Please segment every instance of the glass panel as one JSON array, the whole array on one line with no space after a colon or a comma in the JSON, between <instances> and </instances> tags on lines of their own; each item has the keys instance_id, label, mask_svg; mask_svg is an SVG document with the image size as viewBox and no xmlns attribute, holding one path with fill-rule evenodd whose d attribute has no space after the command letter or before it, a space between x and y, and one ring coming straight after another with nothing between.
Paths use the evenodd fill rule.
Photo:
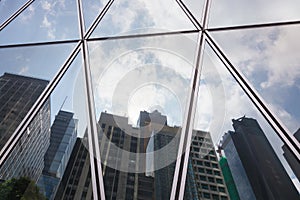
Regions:
<instances>
[{"instance_id":1,"label":"glass panel","mask_svg":"<svg viewBox=\"0 0 300 200\"><path fill-rule=\"evenodd\" d=\"M197 34L175 35L167 37L156 37L98 42L89 43L90 55L94 93L95 97L96 115L100 131L100 152L101 156L106 198L143 199L169 199L171 190L173 177L176 162L178 144L191 82L191 76L195 54Z\"/></svg>"},{"instance_id":2,"label":"glass panel","mask_svg":"<svg viewBox=\"0 0 300 200\"><path fill-rule=\"evenodd\" d=\"M84 28L88 29L91 25L92 23L100 13L106 4L107 4L108 0L96 0L98 1L90 0L83 0L82 3L84 15L85 25L86 27Z\"/></svg>"},{"instance_id":3,"label":"glass panel","mask_svg":"<svg viewBox=\"0 0 300 200\"><path fill-rule=\"evenodd\" d=\"M213 35L216 40L222 47L225 53L233 63L247 78L268 104L270 108L288 128L294 134L300 126L300 110L297 99L300 99L300 58L298 53L300 50L300 43L298 39L298 34L300 30L300 26L290 26L286 27L280 27L226 32L213 33Z\"/></svg>"},{"instance_id":4,"label":"glass panel","mask_svg":"<svg viewBox=\"0 0 300 200\"><path fill-rule=\"evenodd\" d=\"M0 25L7 20L10 16L14 14L15 10L16 11L25 4L28 0L11 1L9 0L4 0L0 1Z\"/></svg>"},{"instance_id":5,"label":"glass panel","mask_svg":"<svg viewBox=\"0 0 300 200\"><path fill-rule=\"evenodd\" d=\"M1 102L0 114L1 112L0 121L1 132L0 143L0 149L2 149L7 141L35 102L43 91L49 82L59 70L69 53L69 52L74 45L67 44L69 45L61 45L34 47L10 48L4 48L0 49L0 54L1 66L0 70L1 78L0 95ZM34 77L34 79L27 78L29 77Z\"/></svg>"},{"instance_id":6,"label":"glass panel","mask_svg":"<svg viewBox=\"0 0 300 200\"><path fill-rule=\"evenodd\" d=\"M89 155L87 140L87 124L86 99L86 93L84 85L85 81L84 82L81 54L79 54L72 63L70 67L51 95L51 123L50 144L45 154L44 159L45 164L43 170L43 172L38 181L38 185L45 196L49 199L73 199L77 197L92 199L92 188Z\"/></svg>"},{"instance_id":7,"label":"glass panel","mask_svg":"<svg viewBox=\"0 0 300 200\"><path fill-rule=\"evenodd\" d=\"M67 198L72 199L77 195L91 199L92 191L90 179L89 156L84 135L87 127L86 110L84 83L82 74L81 55L79 54L49 97L30 124L22 134L8 157L0 168L0 179L8 181L15 177L17 180L12 180L13 184L18 188L20 195L29 199L35 198L36 199L54 199L63 199ZM15 91L25 91L25 92L6 101L8 103L15 103L13 109L6 118L15 120L14 116L24 110L30 100L35 101L43 89L40 85L49 83L36 74L31 74L30 77L9 74L10 81L15 87ZM3 199L10 199L12 193L2 194ZM9 87L5 85L1 84L1 90ZM1 81L3 84L3 77L7 78L8 74L1 77ZM36 184L39 188L39 193L36 189ZM30 180L35 181L29 184ZM22 177L27 177L25 181ZM14 84L19 82L23 84ZM84 184L78 184L79 182Z\"/></svg>"},{"instance_id":8,"label":"glass panel","mask_svg":"<svg viewBox=\"0 0 300 200\"><path fill-rule=\"evenodd\" d=\"M295 20L299 20L300 16L299 10L300 8L300 2L296 0L289 0L285 1L277 0L266 0L262 1L256 0L257 1L236 0L211 1L210 17L210 21L209 26L212 27L240 25L260 23L264 23Z\"/></svg>"},{"instance_id":9,"label":"glass panel","mask_svg":"<svg viewBox=\"0 0 300 200\"><path fill-rule=\"evenodd\" d=\"M67 39L74 39L79 37L78 32L77 10L76 1L56 1L52 0L50 1L36 1L34 2L4 29L0 33L0 44L7 44L22 43L47 41L51 41Z\"/></svg>"},{"instance_id":10,"label":"glass panel","mask_svg":"<svg viewBox=\"0 0 300 200\"><path fill-rule=\"evenodd\" d=\"M200 86L194 122L194 128L192 141L190 149L189 165L186 183L185 199L199 199L203 198L220 199L297 199L299 196L296 186L300 192L299 182L283 156L284 150L283 143L252 103L211 49L206 45L202 69L202 77L200 81Z\"/></svg>"},{"instance_id":11,"label":"glass panel","mask_svg":"<svg viewBox=\"0 0 300 200\"><path fill-rule=\"evenodd\" d=\"M191 12L200 24L201 22L202 24L202 17L204 10L205 0L198 1L192 0L182 0L182 1Z\"/></svg>"},{"instance_id":12,"label":"glass panel","mask_svg":"<svg viewBox=\"0 0 300 200\"><path fill-rule=\"evenodd\" d=\"M92 36L93 37L110 36L127 35L131 34L148 33L168 32L172 31L189 30L195 29L195 28L175 1L169 0L162 1L156 0L151 1L139 0L133 2L129 0L123 1L114 1L114 2L96 29Z\"/></svg>"}]
</instances>

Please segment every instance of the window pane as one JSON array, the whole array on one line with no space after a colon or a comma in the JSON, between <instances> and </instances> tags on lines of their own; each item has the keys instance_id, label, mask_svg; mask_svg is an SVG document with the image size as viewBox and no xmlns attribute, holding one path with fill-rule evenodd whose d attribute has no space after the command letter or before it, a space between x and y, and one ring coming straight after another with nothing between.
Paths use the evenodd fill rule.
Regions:
<instances>
[{"instance_id":1,"label":"window pane","mask_svg":"<svg viewBox=\"0 0 300 200\"><path fill-rule=\"evenodd\" d=\"M177 150L186 106L186 102L191 82L191 77L197 34L178 35L159 37L148 37L142 38L89 43L90 55L96 111L96 118L100 125L106 123L104 130L100 132L100 149L106 198L117 198L127 196L130 200L133 194L138 199L169 199L171 190L177 155Z\"/></svg>"},{"instance_id":2,"label":"window pane","mask_svg":"<svg viewBox=\"0 0 300 200\"><path fill-rule=\"evenodd\" d=\"M63 64L64 61L67 57L73 45L53 45L55 46L43 47L31 47L9 48L0 48L0 55L1 65L0 72L1 76L0 97L1 104L0 113L0 125L1 129L0 142L0 149L2 149L15 130L31 108L48 84Z\"/></svg>"},{"instance_id":3,"label":"window pane","mask_svg":"<svg viewBox=\"0 0 300 200\"><path fill-rule=\"evenodd\" d=\"M252 1L240 0L222 0L220 1L211 1L210 18L209 22L209 26L214 27L226 26L241 25L261 23L279 22L290 21L294 21L299 20L300 16L299 10L300 8L300 2L296 0L289 0L285 1L277 0Z\"/></svg>"},{"instance_id":4,"label":"window pane","mask_svg":"<svg viewBox=\"0 0 300 200\"><path fill-rule=\"evenodd\" d=\"M192 0L182 0L182 1L189 10L197 20L201 24L203 19L202 16L204 12L204 10L205 0L198 1Z\"/></svg>"},{"instance_id":5,"label":"window pane","mask_svg":"<svg viewBox=\"0 0 300 200\"><path fill-rule=\"evenodd\" d=\"M298 39L298 34L300 30L300 26L297 25L272 28L251 29L236 31L212 33L215 39L221 46L224 52L232 62L243 74L246 77L267 103L269 107L293 134L300 128L300 108L297 101L300 97L300 58L298 53L300 50L300 42Z\"/></svg>"},{"instance_id":6,"label":"window pane","mask_svg":"<svg viewBox=\"0 0 300 200\"><path fill-rule=\"evenodd\" d=\"M14 14L14 12L18 10L23 5L28 1L26 0L13 1L7 0L2 0L0 3L0 25L6 21L10 16Z\"/></svg>"},{"instance_id":7,"label":"window pane","mask_svg":"<svg viewBox=\"0 0 300 200\"><path fill-rule=\"evenodd\" d=\"M83 0L82 3L84 15L85 25L86 31L92 24L92 23L100 13L105 6L108 2L108 0L96 0L98 1L90 0Z\"/></svg>"},{"instance_id":8,"label":"window pane","mask_svg":"<svg viewBox=\"0 0 300 200\"><path fill-rule=\"evenodd\" d=\"M110 8L99 24L92 36L93 37L113 36L135 34L151 33L166 32L174 31L191 30L195 29L195 28L188 18L175 1L169 0L162 1L156 0L149 1L141 0L133 1L128 0L124 1L115 1Z\"/></svg>"},{"instance_id":9,"label":"window pane","mask_svg":"<svg viewBox=\"0 0 300 200\"><path fill-rule=\"evenodd\" d=\"M68 39L75 39L79 37L78 31L77 10L76 1L57 1L51 0L49 1L35 1L24 11L6 27L0 32L0 44L13 44L18 43L41 42L52 41Z\"/></svg>"},{"instance_id":10,"label":"window pane","mask_svg":"<svg viewBox=\"0 0 300 200\"><path fill-rule=\"evenodd\" d=\"M298 181L290 167L284 158L282 149L283 143L274 131L254 106L229 73L224 65L217 57L209 46L206 46L205 51L202 69L202 77L200 81L200 86L194 124L194 129L206 131L206 141L211 141L212 145L210 150L218 150L218 157L220 164L218 169L223 173L211 175L207 174L208 185L219 187L217 194L221 198L229 198L252 199L257 198L268 199L276 197L284 199L297 199L298 193L296 186ZM188 189L193 182L197 184L203 183L203 179L198 179L197 172L193 171L187 174L196 174L196 176L187 176L185 195L189 196L197 194L200 199L202 191L195 193ZM210 187L210 194L216 194L215 187ZM198 139L197 134L194 134L192 140ZM199 166L196 165L188 170L193 170ZM214 159L209 162L218 164ZM197 159L190 155L190 159ZM212 169L207 165L208 169ZM225 191L221 188L226 188Z\"/></svg>"}]
</instances>

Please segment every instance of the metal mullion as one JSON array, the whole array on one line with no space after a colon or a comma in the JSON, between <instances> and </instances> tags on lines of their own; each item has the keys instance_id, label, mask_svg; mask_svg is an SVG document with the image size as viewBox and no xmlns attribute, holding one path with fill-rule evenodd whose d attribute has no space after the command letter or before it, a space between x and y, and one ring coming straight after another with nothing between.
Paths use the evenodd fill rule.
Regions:
<instances>
[{"instance_id":1,"label":"metal mullion","mask_svg":"<svg viewBox=\"0 0 300 200\"><path fill-rule=\"evenodd\" d=\"M86 95L86 101L88 124L88 144L90 160L91 170L92 183L93 193L93 199L99 199L105 200L104 184L103 180L101 164L100 152L98 135L97 126L95 110L94 98L93 94L92 85L91 71L89 62L87 42L84 37L85 37L84 29L85 29L83 13L82 6L82 1L78 0L77 3L78 7L79 29L80 34L82 42L81 44L83 53L82 53L84 73L85 87Z\"/></svg>"},{"instance_id":2,"label":"metal mullion","mask_svg":"<svg viewBox=\"0 0 300 200\"><path fill-rule=\"evenodd\" d=\"M12 15L7 20L1 24L0 28L0 32L1 31L10 23L22 12L35 1L33 0L29 0Z\"/></svg>"},{"instance_id":3,"label":"metal mullion","mask_svg":"<svg viewBox=\"0 0 300 200\"><path fill-rule=\"evenodd\" d=\"M50 96L52 92L55 88L64 75L79 52L80 50L81 43L79 42L73 50L64 64L57 73L52 80L47 86L34 104L14 132L0 152L0 169L8 157L8 156L19 140L22 135L23 134L24 134L26 129L30 124L33 119Z\"/></svg>"},{"instance_id":4,"label":"metal mullion","mask_svg":"<svg viewBox=\"0 0 300 200\"><path fill-rule=\"evenodd\" d=\"M189 19L193 24L197 30L202 30L202 28L200 24L196 18L192 13L181 0L176 0L176 1L180 7Z\"/></svg>"},{"instance_id":5,"label":"metal mullion","mask_svg":"<svg viewBox=\"0 0 300 200\"><path fill-rule=\"evenodd\" d=\"M195 79L193 92L194 92L190 107L190 117L188 121L189 123L189 128L187 134L187 139L185 147L186 148L185 152L185 156L184 158L182 174L181 185L179 193L179 198L177 199L183 199L185 191L186 176L187 174L188 166L188 162L190 151L190 147L192 139L192 135L194 126L194 121L196 110L199 92L202 67L203 58L205 43L205 36L203 32L202 31L200 45L198 51L199 55L197 59L197 63L196 65L198 73L196 75Z\"/></svg>"},{"instance_id":6,"label":"metal mullion","mask_svg":"<svg viewBox=\"0 0 300 200\"><path fill-rule=\"evenodd\" d=\"M59 44L62 44L77 43L81 41L79 39L75 39L73 40L65 40L59 41L43 42L30 43L16 44L0 45L0 49L9 48L25 47L40 46L55 45Z\"/></svg>"},{"instance_id":7,"label":"metal mullion","mask_svg":"<svg viewBox=\"0 0 300 200\"><path fill-rule=\"evenodd\" d=\"M208 22L210 7L211 2L210 0L206 0L205 6L203 7L205 7L202 18L203 28L205 30L206 30L208 26Z\"/></svg>"},{"instance_id":8,"label":"metal mullion","mask_svg":"<svg viewBox=\"0 0 300 200\"><path fill-rule=\"evenodd\" d=\"M216 43L210 36L208 33L205 33L207 37L207 41L209 45L216 54L218 56L229 72L237 82L253 103L275 131L280 138L287 146L292 152L299 161L300 159L300 145L298 141L294 138L290 132L284 125L269 108L257 91L252 87L250 83L244 76L229 60L220 48Z\"/></svg>"},{"instance_id":9,"label":"metal mullion","mask_svg":"<svg viewBox=\"0 0 300 200\"><path fill-rule=\"evenodd\" d=\"M104 16L107 12L110 7L114 1L115 0L110 0L105 6L99 14L95 20L92 24L91 26L85 34L84 37L86 39L88 39L96 28Z\"/></svg>"},{"instance_id":10,"label":"metal mullion","mask_svg":"<svg viewBox=\"0 0 300 200\"><path fill-rule=\"evenodd\" d=\"M199 73L199 66L202 49L203 37L203 33L199 34L197 44L197 52L195 58L195 65L192 76L191 86L191 90L187 100L187 104L186 107L187 109L184 118L183 126L182 128L180 140L178 148L178 153L177 160L175 168L174 176L172 185L172 189L170 199L172 200L179 199L178 196L180 196L180 189L182 185L186 185L182 181L182 176L185 176L184 172L182 171L184 167L184 163L185 157L188 152L184 151L184 150L188 149L186 147L186 143L189 132L191 116L193 108L191 105L193 105L194 98L195 94L195 90L197 86L198 77Z\"/></svg>"},{"instance_id":11,"label":"metal mullion","mask_svg":"<svg viewBox=\"0 0 300 200\"><path fill-rule=\"evenodd\" d=\"M184 140L179 142L184 144L178 148L186 148L184 149L180 149L181 153L178 149L178 155L183 155L180 160L179 164L176 163L176 167L177 173L181 172L180 177L174 176L175 183L173 180L173 184L172 191L170 199L183 199L185 190L185 185L187 170L190 148L192 137L194 118L196 110L196 105L199 91L201 74L204 49L204 39L205 35L202 31L197 44L197 52L196 56L195 69L193 73L193 83L191 93L189 97L188 106L188 112L187 112L185 128L184 135ZM206 0L205 9L203 15L203 30L207 27L208 20L207 20L209 12L210 4L210 0ZM178 185L178 180L180 180L180 188ZM184 155L182 150L185 150Z\"/></svg>"},{"instance_id":12,"label":"metal mullion","mask_svg":"<svg viewBox=\"0 0 300 200\"><path fill-rule=\"evenodd\" d=\"M258 24L246 25L228 26L224 27L208 28L207 31L212 32L224 31L239 30L248 29L261 28L274 27L281 26L296 25L300 25L300 21L288 21L286 22L282 22L268 23Z\"/></svg>"},{"instance_id":13,"label":"metal mullion","mask_svg":"<svg viewBox=\"0 0 300 200\"><path fill-rule=\"evenodd\" d=\"M184 31L179 31L169 32L153 33L143 34L133 35L115 36L102 37L94 38L90 38L86 40L88 41L95 41L112 40L127 39L138 38L151 37L171 35L182 34L198 33L200 31L196 30L188 30Z\"/></svg>"}]
</instances>

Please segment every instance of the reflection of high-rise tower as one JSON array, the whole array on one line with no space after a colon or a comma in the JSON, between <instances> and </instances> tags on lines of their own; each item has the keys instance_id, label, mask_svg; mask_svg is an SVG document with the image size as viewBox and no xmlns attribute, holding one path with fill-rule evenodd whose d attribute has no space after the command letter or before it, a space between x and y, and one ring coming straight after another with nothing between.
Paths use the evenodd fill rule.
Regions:
<instances>
[{"instance_id":1,"label":"reflection of high-rise tower","mask_svg":"<svg viewBox=\"0 0 300 200\"><path fill-rule=\"evenodd\" d=\"M63 175L65 170L76 139L77 133L77 121L73 117L73 113L68 112L60 110L56 116L51 128L50 145L44 157L45 164L42 175L39 179L39 186L44 189L45 194L48 199L53 199L54 195L56 191L56 188Z\"/></svg>"},{"instance_id":2,"label":"reflection of high-rise tower","mask_svg":"<svg viewBox=\"0 0 300 200\"><path fill-rule=\"evenodd\" d=\"M236 184L239 195L241 199L298 199L299 195L296 189L285 170L259 125L255 119L247 118L244 117L233 121L234 132L230 131L224 135L223 140L221 145L224 150L234 181L238 184Z\"/></svg>"},{"instance_id":3,"label":"reflection of high-rise tower","mask_svg":"<svg viewBox=\"0 0 300 200\"><path fill-rule=\"evenodd\" d=\"M66 168L62 178L57 188L54 200L71 199L92 199L92 191L91 174L89 154L86 144L87 144L87 137L83 138L77 138L71 154Z\"/></svg>"},{"instance_id":4,"label":"reflection of high-rise tower","mask_svg":"<svg viewBox=\"0 0 300 200\"><path fill-rule=\"evenodd\" d=\"M0 179L8 179L15 177L26 176L36 181L42 172L44 165L43 157L49 145L50 129L50 99L44 103L44 104L32 121L26 131L20 134L20 138L11 150L10 155L1 167L0 170ZM4 148L7 143L14 132L43 91L47 85L49 81L6 73L0 77L0 150Z\"/></svg>"},{"instance_id":5,"label":"reflection of high-rise tower","mask_svg":"<svg viewBox=\"0 0 300 200\"><path fill-rule=\"evenodd\" d=\"M295 157L292 153L285 144L284 146L283 144L282 148L284 152L283 155L289 164L297 178L298 178L299 181L300 179L300 164L299 160L295 158ZM294 136L300 143L300 129L298 129L294 135Z\"/></svg>"},{"instance_id":6,"label":"reflection of high-rise tower","mask_svg":"<svg viewBox=\"0 0 300 200\"><path fill-rule=\"evenodd\" d=\"M138 158L138 153L144 153L144 147L141 143L140 132L139 128L135 128L128 124L128 118L106 113L101 113L99 124L102 130L102 134L100 134L100 148L102 163L103 176L105 187L106 199L152 199L153 181L153 177L148 177L143 173L134 173L141 169L145 169L145 163Z\"/></svg>"},{"instance_id":7,"label":"reflection of high-rise tower","mask_svg":"<svg viewBox=\"0 0 300 200\"><path fill-rule=\"evenodd\" d=\"M188 166L188 170L186 182L185 197L186 200L195 199L220 199L222 200L229 199L223 176L214 147L212 139L209 132L194 130L193 135L192 143L190 149L190 153Z\"/></svg>"}]
</instances>

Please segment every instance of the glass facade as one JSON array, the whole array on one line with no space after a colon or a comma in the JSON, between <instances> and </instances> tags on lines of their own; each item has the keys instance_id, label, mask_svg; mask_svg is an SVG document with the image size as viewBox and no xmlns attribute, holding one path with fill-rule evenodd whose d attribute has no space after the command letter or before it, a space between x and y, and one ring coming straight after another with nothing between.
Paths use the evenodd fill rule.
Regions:
<instances>
[{"instance_id":1,"label":"glass facade","mask_svg":"<svg viewBox=\"0 0 300 200\"><path fill-rule=\"evenodd\" d=\"M184 199L189 200L212 199L299 199L300 186L299 177L300 146L299 142L300 112L298 100L300 96L300 44L298 38L300 23L300 4L296 0L249 2L245 1L179 0L148 1L142 0L67 0L24 0L20 1L0 0L0 189L5 188L12 178L27 177L36 183L39 192L49 199L124 199L128 200L161 199ZM11 190L7 195L15 194Z\"/></svg>"}]
</instances>

